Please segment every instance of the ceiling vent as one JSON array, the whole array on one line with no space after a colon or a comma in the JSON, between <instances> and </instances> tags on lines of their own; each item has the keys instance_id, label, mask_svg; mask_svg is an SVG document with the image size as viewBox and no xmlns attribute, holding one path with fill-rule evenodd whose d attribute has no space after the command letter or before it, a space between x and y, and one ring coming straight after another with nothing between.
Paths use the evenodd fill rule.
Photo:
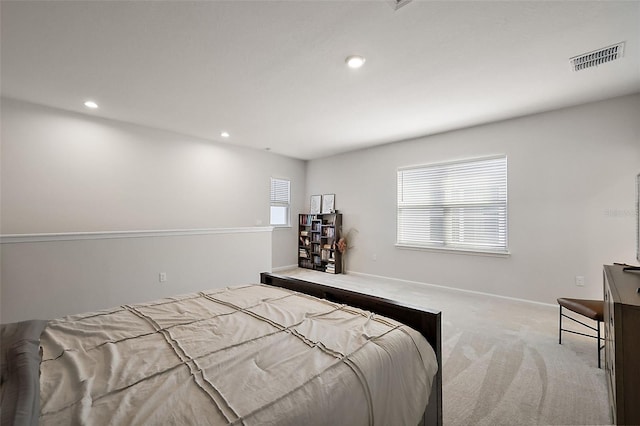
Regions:
<instances>
[{"instance_id":1,"label":"ceiling vent","mask_svg":"<svg viewBox=\"0 0 640 426\"><path fill-rule=\"evenodd\" d=\"M394 10L398 10L401 7L407 4L413 0L387 0Z\"/></svg>"},{"instance_id":2,"label":"ceiling vent","mask_svg":"<svg viewBox=\"0 0 640 426\"><path fill-rule=\"evenodd\" d=\"M571 66L574 71L578 71L593 67L596 67L602 64L621 58L624 52L624 42L620 43L577 56L570 59Z\"/></svg>"}]
</instances>

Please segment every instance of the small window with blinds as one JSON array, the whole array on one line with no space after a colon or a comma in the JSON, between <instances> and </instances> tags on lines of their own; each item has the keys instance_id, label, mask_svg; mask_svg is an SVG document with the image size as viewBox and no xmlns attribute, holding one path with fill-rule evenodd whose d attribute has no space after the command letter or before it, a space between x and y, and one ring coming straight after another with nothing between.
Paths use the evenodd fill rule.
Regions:
<instances>
[{"instance_id":1,"label":"small window with blinds","mask_svg":"<svg viewBox=\"0 0 640 426\"><path fill-rule=\"evenodd\" d=\"M449 163L409 167L398 169L397 180L397 245L408 247L508 254L507 227L507 156L501 156Z\"/></svg>"},{"instance_id":2,"label":"small window with blinds","mask_svg":"<svg viewBox=\"0 0 640 426\"><path fill-rule=\"evenodd\" d=\"M285 179L271 178L270 212L270 224L273 226L290 226L290 181Z\"/></svg>"}]
</instances>

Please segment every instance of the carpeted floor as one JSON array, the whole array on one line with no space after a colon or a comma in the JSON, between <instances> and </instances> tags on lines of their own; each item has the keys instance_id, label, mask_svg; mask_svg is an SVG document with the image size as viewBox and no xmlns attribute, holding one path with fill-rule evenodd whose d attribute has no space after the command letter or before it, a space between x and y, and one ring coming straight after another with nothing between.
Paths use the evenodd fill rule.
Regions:
<instances>
[{"instance_id":1,"label":"carpeted floor","mask_svg":"<svg viewBox=\"0 0 640 426\"><path fill-rule=\"evenodd\" d=\"M443 419L445 425L589 425L610 424L607 393L604 370L597 368L596 340L564 332L562 345L558 345L558 307L531 303L413 283L354 274L334 275L302 269L293 269L277 273L376 295L417 305L441 310L443 325Z\"/></svg>"}]
</instances>

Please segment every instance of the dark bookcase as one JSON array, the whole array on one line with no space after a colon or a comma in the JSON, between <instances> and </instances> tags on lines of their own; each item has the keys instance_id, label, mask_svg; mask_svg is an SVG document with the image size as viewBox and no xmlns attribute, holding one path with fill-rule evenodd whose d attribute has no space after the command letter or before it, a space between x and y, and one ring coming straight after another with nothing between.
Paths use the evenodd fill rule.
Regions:
<instances>
[{"instance_id":1,"label":"dark bookcase","mask_svg":"<svg viewBox=\"0 0 640 426\"><path fill-rule=\"evenodd\" d=\"M299 242L298 267L316 270L328 273L338 274L342 272L342 263L341 254L337 248L337 244L342 230L342 215L338 213L333 213L329 214L299 214L299 227L298 234Z\"/></svg>"}]
</instances>

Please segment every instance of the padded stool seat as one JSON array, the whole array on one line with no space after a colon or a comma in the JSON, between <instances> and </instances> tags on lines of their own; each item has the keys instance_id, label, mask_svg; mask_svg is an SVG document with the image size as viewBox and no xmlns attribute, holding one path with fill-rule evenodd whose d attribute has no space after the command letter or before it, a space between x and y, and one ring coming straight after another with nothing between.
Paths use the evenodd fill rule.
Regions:
<instances>
[{"instance_id":1,"label":"padded stool seat","mask_svg":"<svg viewBox=\"0 0 640 426\"><path fill-rule=\"evenodd\" d=\"M598 367L601 368L601 356L600 352L604 345L599 345L602 339L600 335L600 323L604 318L604 302L601 300L575 299L569 298L558 298L557 301L560 306L559 329L559 343L562 344L562 331L573 333L597 339L598 359ZM562 317L567 318L597 332L596 336L562 328ZM591 326L585 323L563 313L563 307L569 310L597 322L597 328Z\"/></svg>"},{"instance_id":2,"label":"padded stool seat","mask_svg":"<svg viewBox=\"0 0 640 426\"><path fill-rule=\"evenodd\" d=\"M565 308L584 316L593 320L602 322L604 317L604 305L602 300L588 300L582 299L560 298L557 301L559 305Z\"/></svg>"}]
</instances>

